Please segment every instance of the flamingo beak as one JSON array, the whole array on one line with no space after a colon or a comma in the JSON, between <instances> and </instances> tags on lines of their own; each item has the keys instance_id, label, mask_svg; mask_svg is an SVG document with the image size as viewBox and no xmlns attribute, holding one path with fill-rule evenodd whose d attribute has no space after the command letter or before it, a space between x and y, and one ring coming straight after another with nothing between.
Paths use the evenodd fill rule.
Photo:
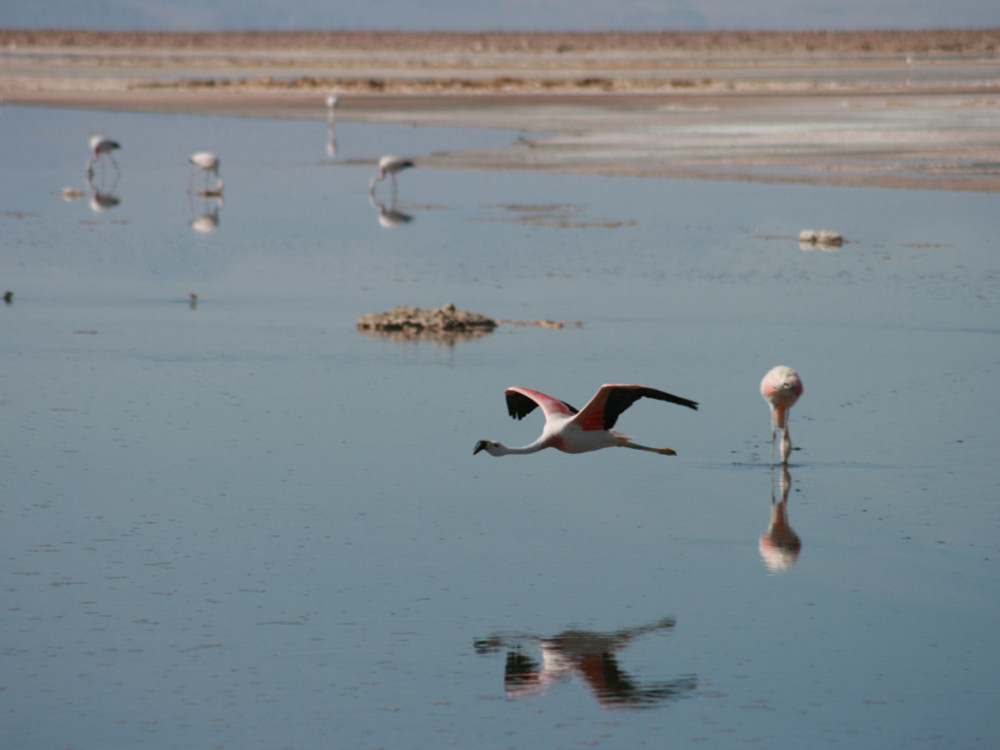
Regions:
<instances>
[{"instance_id":1,"label":"flamingo beak","mask_svg":"<svg viewBox=\"0 0 1000 750\"><path fill-rule=\"evenodd\" d=\"M481 440L476 443L474 450L474 455L478 453L486 448L488 443L484 440Z\"/></svg>"}]
</instances>

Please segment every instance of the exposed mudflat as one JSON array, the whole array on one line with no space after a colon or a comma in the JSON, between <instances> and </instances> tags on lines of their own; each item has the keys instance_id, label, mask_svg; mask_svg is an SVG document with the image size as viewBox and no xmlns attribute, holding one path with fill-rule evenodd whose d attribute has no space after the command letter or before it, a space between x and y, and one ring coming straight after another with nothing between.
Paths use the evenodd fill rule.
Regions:
<instances>
[{"instance_id":1,"label":"exposed mudflat","mask_svg":"<svg viewBox=\"0 0 1000 750\"><path fill-rule=\"evenodd\" d=\"M59 31L0 31L0 83L8 103L109 109L303 118L324 118L327 94L338 95L337 119L511 129L525 133L512 149L434 154L431 161L436 167L543 170L963 190L1000 191L1000 29L978 31L757 33L452 33L298 32L186 33Z\"/></svg>"}]
</instances>

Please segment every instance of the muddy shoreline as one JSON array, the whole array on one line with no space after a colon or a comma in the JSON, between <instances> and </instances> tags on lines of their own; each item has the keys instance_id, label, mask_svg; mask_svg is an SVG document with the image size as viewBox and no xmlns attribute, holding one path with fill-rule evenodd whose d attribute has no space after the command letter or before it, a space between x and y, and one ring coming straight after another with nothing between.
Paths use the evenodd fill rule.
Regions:
<instances>
[{"instance_id":1,"label":"muddy shoreline","mask_svg":"<svg viewBox=\"0 0 1000 750\"><path fill-rule=\"evenodd\" d=\"M183 33L0 30L0 84L6 104L115 110L307 119L326 118L326 95L338 95L337 120L510 129L512 147L499 151L445 153L419 159L429 166L463 169L541 169L555 171L1000 192L1000 29L979 31L755 33L468 33L281 32Z\"/></svg>"}]
</instances>

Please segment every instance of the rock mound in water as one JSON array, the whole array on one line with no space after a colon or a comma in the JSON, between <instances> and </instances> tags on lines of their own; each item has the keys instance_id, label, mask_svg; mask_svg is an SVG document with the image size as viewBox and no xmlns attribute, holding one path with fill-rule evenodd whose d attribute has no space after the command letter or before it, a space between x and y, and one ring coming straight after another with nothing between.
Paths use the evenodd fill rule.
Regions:
<instances>
[{"instance_id":1,"label":"rock mound in water","mask_svg":"<svg viewBox=\"0 0 1000 750\"><path fill-rule=\"evenodd\" d=\"M436 309L400 306L389 312L371 313L360 317L356 323L359 330L368 331L421 333L419 332L488 333L498 326L498 321L483 315L457 309L454 304L449 303Z\"/></svg>"}]
</instances>

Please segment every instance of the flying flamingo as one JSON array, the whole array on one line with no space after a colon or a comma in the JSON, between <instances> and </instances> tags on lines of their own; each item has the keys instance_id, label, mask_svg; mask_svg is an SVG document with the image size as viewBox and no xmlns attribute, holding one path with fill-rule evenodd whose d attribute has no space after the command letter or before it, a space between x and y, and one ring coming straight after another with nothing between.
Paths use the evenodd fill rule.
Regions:
<instances>
[{"instance_id":1,"label":"flying flamingo","mask_svg":"<svg viewBox=\"0 0 1000 750\"><path fill-rule=\"evenodd\" d=\"M387 175L391 176L393 195L395 195L396 187L396 174L404 170L415 166L413 161L390 155L385 155L379 161L379 172L372 180L370 184L370 193L374 193L375 186L376 182L383 180Z\"/></svg>"},{"instance_id":2,"label":"flying flamingo","mask_svg":"<svg viewBox=\"0 0 1000 750\"><path fill-rule=\"evenodd\" d=\"M106 154L114 166L117 172L119 168L113 156L113 151L121 148L119 143L102 135L94 135L90 140L90 150L92 155L87 164L87 172L88 176L93 176L93 165L100 159L102 155Z\"/></svg>"},{"instance_id":3,"label":"flying flamingo","mask_svg":"<svg viewBox=\"0 0 1000 750\"><path fill-rule=\"evenodd\" d=\"M494 456L527 454L551 447L567 453L581 453L614 446L624 447L667 455L677 455L671 448L653 448L633 443L630 438L612 429L618 417L636 401L644 397L665 401L696 409L699 405L693 401L640 385L604 384L580 412L566 403L538 391L520 387L508 387L505 392L509 414L513 418L522 419L538 406L542 408L546 421L541 436L529 445L518 448L510 448L494 441L481 440L476 443L474 454L484 450Z\"/></svg>"},{"instance_id":4,"label":"flying flamingo","mask_svg":"<svg viewBox=\"0 0 1000 750\"><path fill-rule=\"evenodd\" d=\"M189 183L189 192L190 192L194 177L195 172L200 169L205 173L205 180L206 188L201 192L213 194L210 197L220 196L224 186L224 184L219 175L220 159L216 154L209 152L198 152L191 155L187 160L194 166ZM216 177L217 183L216 187L211 190L208 189L208 177L209 173L213 173Z\"/></svg>"},{"instance_id":5,"label":"flying flamingo","mask_svg":"<svg viewBox=\"0 0 1000 750\"><path fill-rule=\"evenodd\" d=\"M760 386L761 395L768 404L771 412L772 438L772 449L771 460L773 464L774 444L777 429L782 429L781 452L782 464L786 464L792 449L788 428L788 412L804 391L802 382L796 371L788 366L781 365L773 368L764 376Z\"/></svg>"}]
</instances>

